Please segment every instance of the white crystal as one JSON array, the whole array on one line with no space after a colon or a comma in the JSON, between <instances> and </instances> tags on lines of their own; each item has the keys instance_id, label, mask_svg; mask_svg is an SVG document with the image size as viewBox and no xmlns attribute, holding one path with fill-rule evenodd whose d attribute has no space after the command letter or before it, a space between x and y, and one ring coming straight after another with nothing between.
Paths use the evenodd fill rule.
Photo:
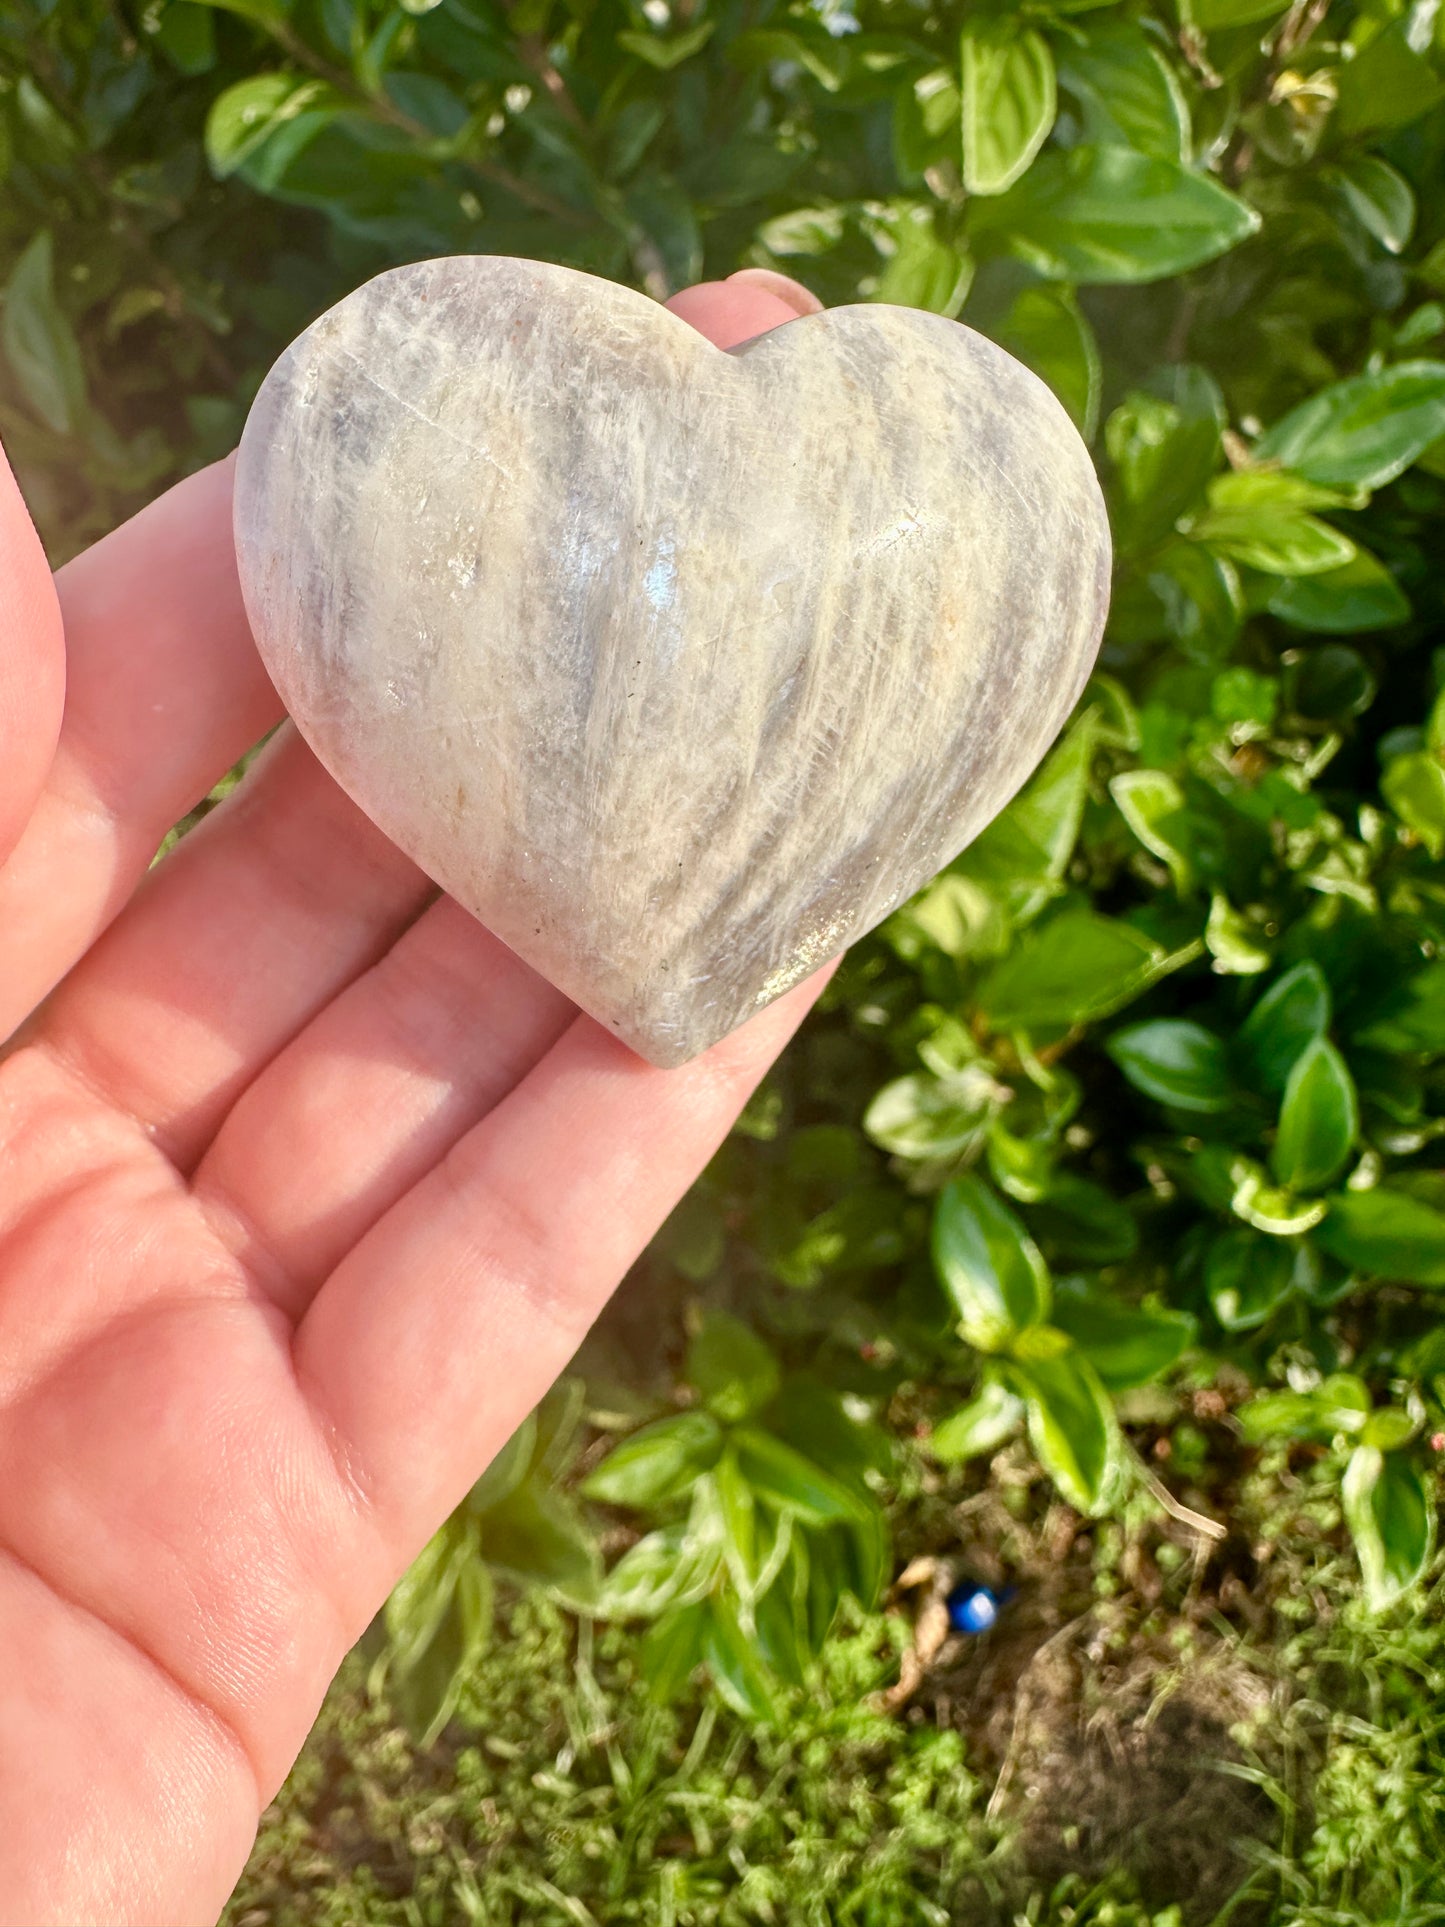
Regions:
<instances>
[{"instance_id":1,"label":"white crystal","mask_svg":"<svg viewBox=\"0 0 1445 1927\"><path fill-rule=\"evenodd\" d=\"M276 362L246 422L236 477L236 535L243 590L259 649L299 729L345 789L437 881L542 973L654 1063L682 1063L880 921L983 829L1033 769L1070 710L1095 659L1110 574L1107 519L1087 450L1045 384L971 329L920 311L857 305L801 319L726 353L642 295L558 266L467 256L406 266L377 277L318 320Z\"/></svg>"}]
</instances>

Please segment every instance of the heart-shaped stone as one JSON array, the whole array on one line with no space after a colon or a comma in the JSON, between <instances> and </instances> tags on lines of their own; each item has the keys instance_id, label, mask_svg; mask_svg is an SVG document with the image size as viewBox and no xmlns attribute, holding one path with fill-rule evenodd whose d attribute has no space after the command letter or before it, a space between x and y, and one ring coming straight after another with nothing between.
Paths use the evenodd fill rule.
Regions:
<instances>
[{"instance_id":1,"label":"heart-shaped stone","mask_svg":"<svg viewBox=\"0 0 1445 1927\"><path fill-rule=\"evenodd\" d=\"M281 356L260 390L241 439L234 514L243 592L260 652L301 732L344 789L429 874L534 967L655 1064L683 1063L876 924L983 829L1033 769L1073 705L1093 662L1106 608L1110 539L1088 452L1043 382L974 331L924 312L861 304L803 318L725 353L641 294L559 267L500 257L436 259L384 273L322 316Z\"/></svg>"}]
</instances>

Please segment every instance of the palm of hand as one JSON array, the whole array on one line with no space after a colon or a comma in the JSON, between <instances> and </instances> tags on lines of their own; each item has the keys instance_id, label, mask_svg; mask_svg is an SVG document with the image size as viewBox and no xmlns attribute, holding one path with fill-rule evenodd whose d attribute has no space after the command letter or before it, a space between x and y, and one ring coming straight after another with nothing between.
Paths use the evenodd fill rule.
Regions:
<instances>
[{"instance_id":1,"label":"palm of hand","mask_svg":"<svg viewBox=\"0 0 1445 1927\"><path fill-rule=\"evenodd\" d=\"M425 883L283 730L235 795L145 879L163 831L277 716L240 610L228 535L229 472L195 476L61 575L69 685L58 743L61 644L53 597L18 496L0 498L0 579L12 583L0 691L0 850L0 1035L21 1024L0 1072L0 1638L13 1659L0 1700L0 1920L196 1921L214 1916L244 1863L260 1808L285 1777L338 1663L406 1565L563 1365L626 1265L705 1160L818 987L805 985L692 1066L662 1074L642 1064ZM681 297L678 308L724 346L793 313L761 288L726 285Z\"/></svg>"}]
</instances>

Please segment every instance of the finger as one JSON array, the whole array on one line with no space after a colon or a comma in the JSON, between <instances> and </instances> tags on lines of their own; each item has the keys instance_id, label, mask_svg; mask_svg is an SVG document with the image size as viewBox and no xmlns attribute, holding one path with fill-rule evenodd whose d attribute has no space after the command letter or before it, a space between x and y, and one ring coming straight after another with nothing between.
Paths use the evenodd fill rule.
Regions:
<instances>
[{"instance_id":1,"label":"finger","mask_svg":"<svg viewBox=\"0 0 1445 1927\"><path fill-rule=\"evenodd\" d=\"M783 997L693 1062L667 1072L649 1066L588 1017L578 1017L533 1072L464 1137L447 1158L374 1227L325 1284L298 1328L294 1349L297 1370L391 1542L406 1545L439 1523L569 1360L615 1285L722 1140L752 1089L797 1026L829 974L825 970Z\"/></svg>"},{"instance_id":2,"label":"finger","mask_svg":"<svg viewBox=\"0 0 1445 1927\"><path fill-rule=\"evenodd\" d=\"M44 1017L40 1036L115 1104L140 1119L188 1170L231 1105L309 1017L370 964L422 907L416 871L389 869L378 834L294 743L273 766L255 768L236 792L160 866L127 914L64 983ZM363 1040L387 1035L386 997L399 972L365 993L347 1077L323 1038L325 1075L337 1110L376 1135L376 1165L339 1165L331 1181L312 1176L336 1212L347 1183L359 1202L346 1219L361 1226L392 1200L379 1174L405 1166L410 1081L418 1067L400 1058L389 1087L377 1077L376 1051ZM787 310L772 291L724 289L694 305L694 325L757 334ZM307 1127L296 1097L305 1079L292 1065L247 1105L249 1119L265 1118L283 1143ZM498 1092L495 1079L471 1057L456 1065L455 1103L441 1108L463 1130ZM510 1008L520 1034L536 1035L538 1055L552 1037L532 1005L555 1009L550 990L534 978ZM438 1019L454 1026L476 1015L464 1002ZM364 1169L374 1169L380 1186L368 1203ZM304 795L271 796L277 784L299 785ZM508 1077L521 1076L530 1063L507 1058Z\"/></svg>"},{"instance_id":3,"label":"finger","mask_svg":"<svg viewBox=\"0 0 1445 1927\"><path fill-rule=\"evenodd\" d=\"M576 1014L575 1006L448 898L430 907L378 963L326 1009L242 1097L194 1174L193 1192L233 1250L290 1316L299 1317L319 1284L372 1225L542 1057Z\"/></svg>"},{"instance_id":4,"label":"finger","mask_svg":"<svg viewBox=\"0 0 1445 1927\"><path fill-rule=\"evenodd\" d=\"M704 283L679 292L666 303L669 309L708 337L716 346L727 349L820 308L815 296L788 277L768 271L745 270L723 282Z\"/></svg>"},{"instance_id":5,"label":"finger","mask_svg":"<svg viewBox=\"0 0 1445 1927\"><path fill-rule=\"evenodd\" d=\"M54 755L64 699L65 655L60 613L54 583L40 542L4 454L0 450L0 859L15 845L33 809Z\"/></svg>"},{"instance_id":6,"label":"finger","mask_svg":"<svg viewBox=\"0 0 1445 1927\"><path fill-rule=\"evenodd\" d=\"M31 1041L113 1107L134 1117L182 1171L190 1168L261 1064L276 1054L341 988L380 957L435 892L427 879L347 798L289 728L268 747L241 785L160 865L124 915L55 991Z\"/></svg>"},{"instance_id":7,"label":"finger","mask_svg":"<svg viewBox=\"0 0 1445 1927\"><path fill-rule=\"evenodd\" d=\"M10 1034L123 907L168 830L278 718L281 707L255 651L239 591L230 519L231 469L225 462L187 478L63 569L57 578L69 675L58 746L34 812L0 873L0 927L6 939L0 965L0 1037ZM36 703L44 709L48 685L38 670Z\"/></svg>"}]
</instances>

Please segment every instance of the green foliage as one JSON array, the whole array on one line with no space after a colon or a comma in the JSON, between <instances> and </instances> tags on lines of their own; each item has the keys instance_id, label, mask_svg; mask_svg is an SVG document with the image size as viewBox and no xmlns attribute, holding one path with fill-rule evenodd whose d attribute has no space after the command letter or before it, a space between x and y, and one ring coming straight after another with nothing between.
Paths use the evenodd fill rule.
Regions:
<instances>
[{"instance_id":1,"label":"green foliage","mask_svg":"<svg viewBox=\"0 0 1445 1927\"><path fill-rule=\"evenodd\" d=\"M775 1682L799 1685L817 1660L845 1597L871 1608L886 1578L887 1527L873 1488L892 1463L886 1435L850 1416L837 1394L808 1376L784 1380L772 1350L728 1312L713 1311L695 1333L685 1361L686 1383L705 1405L647 1424L614 1447L583 1483L586 1496L656 1520L610 1570L595 1607L607 1619L653 1621L640 1650L642 1668L659 1700L673 1699L703 1663L727 1704L758 1719L773 1717Z\"/></svg>"},{"instance_id":2,"label":"green foliage","mask_svg":"<svg viewBox=\"0 0 1445 1927\"><path fill-rule=\"evenodd\" d=\"M573 1501L556 1484L557 1474L568 1461L582 1407L582 1387L564 1379L509 1440L391 1594L383 1614L388 1640L372 1667L373 1690L386 1683L401 1714L424 1746L432 1744L456 1709L464 1685L491 1640L497 1579L538 1588L577 1610L591 1611L598 1593L599 1565L595 1544Z\"/></svg>"},{"instance_id":3,"label":"green foliage","mask_svg":"<svg viewBox=\"0 0 1445 1927\"><path fill-rule=\"evenodd\" d=\"M984 1478L983 1460L1029 1452L1071 1506L1094 1515L1142 1504L1143 1411L1173 1383L1229 1387L1227 1436L1157 1438L1159 1474L1231 1503L1234 1454L1305 1453L1357 1547L1367 1603L1388 1614L1429 1558L1445 1405L1445 964L1445 591L1437 561L1445 490L1445 57L1434 12L1396 0L1288 8L1268 0L910 7L893 0L521 0L156 0L152 6L0 0L0 430L56 557L72 552L173 476L228 449L263 371L290 336L369 273L429 253L521 253L628 280L656 296L748 263L797 274L829 302L886 299L955 314L1033 366L1093 443L1116 537L1113 607L1099 670L1059 744L994 825L847 960L806 1032L650 1251L629 1290L648 1305L646 1342L605 1326L560 1393L447 1524L389 1607L391 1684L418 1731L435 1734L485 1657L495 1582L531 1584L626 1629L661 1700L704 1672L738 1717L770 1719L781 1694L827 1669L838 1611L873 1601L889 1577L888 1518L920 1480Z\"/></svg>"}]
</instances>

